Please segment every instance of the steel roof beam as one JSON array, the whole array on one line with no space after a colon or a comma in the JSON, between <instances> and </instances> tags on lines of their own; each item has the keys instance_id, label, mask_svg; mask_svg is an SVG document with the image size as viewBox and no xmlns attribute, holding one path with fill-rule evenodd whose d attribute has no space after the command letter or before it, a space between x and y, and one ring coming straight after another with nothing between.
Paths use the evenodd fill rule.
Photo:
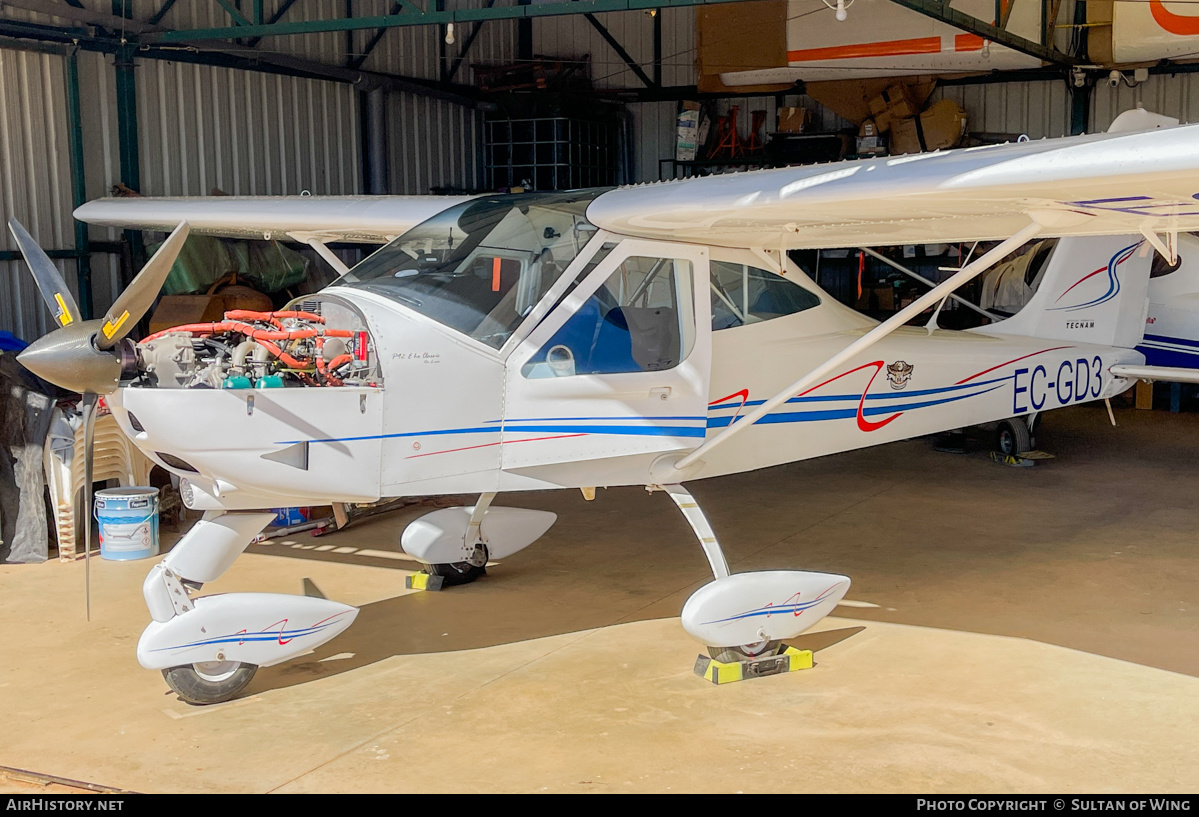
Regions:
<instances>
[{"instance_id":1,"label":"steel roof beam","mask_svg":"<svg viewBox=\"0 0 1199 817\"><path fill-rule=\"evenodd\" d=\"M656 84L624 48L621 44L593 14L586 13L585 18L597 31L615 52L626 64L633 73L648 87L652 87Z\"/></svg>"},{"instance_id":2,"label":"steel roof beam","mask_svg":"<svg viewBox=\"0 0 1199 817\"><path fill-rule=\"evenodd\" d=\"M285 0L270 18L266 24L275 24L286 14L298 0ZM253 37L248 41L247 45L254 47L261 41L262 37ZM169 1L174 3L174 0Z\"/></svg>"},{"instance_id":3,"label":"steel roof beam","mask_svg":"<svg viewBox=\"0 0 1199 817\"><path fill-rule=\"evenodd\" d=\"M138 34L160 30L153 25L115 15L69 6L50 0L3 0L2 5L22 9L90 25L104 26L115 31L124 31L128 33Z\"/></svg>"},{"instance_id":4,"label":"steel roof beam","mask_svg":"<svg viewBox=\"0 0 1199 817\"><path fill-rule=\"evenodd\" d=\"M143 42L153 41L179 43L202 39L228 39L249 36L277 36L410 26L438 25L550 16L657 9L668 7L698 6L751 1L747 0L552 0L536 4L432 11L411 11L395 15L302 21L272 24L172 31L149 34L142 38Z\"/></svg>"},{"instance_id":5,"label":"steel roof beam","mask_svg":"<svg viewBox=\"0 0 1199 817\"><path fill-rule=\"evenodd\" d=\"M149 18L148 22L152 25L157 25L175 4L178 0L166 0L155 14Z\"/></svg>"},{"instance_id":6,"label":"steel roof beam","mask_svg":"<svg viewBox=\"0 0 1199 817\"><path fill-rule=\"evenodd\" d=\"M259 52L252 48L225 42L191 43L189 48L165 47L151 44L134 46L134 57L201 64L347 83L363 91L376 87L440 99L468 107L487 107L477 89L467 86L388 74L349 69L289 55ZM13 38L11 47L23 50L42 51L41 44L53 43L71 46L84 50L117 55L125 48L118 37L94 34L83 28L62 28L0 18L0 38Z\"/></svg>"},{"instance_id":7,"label":"steel roof beam","mask_svg":"<svg viewBox=\"0 0 1199 817\"><path fill-rule=\"evenodd\" d=\"M374 49L379 43L388 31L388 28L379 28L365 47L362 53L347 60L347 66L351 68L357 68L361 67ZM404 4L400 2L393 2L390 14L392 16L399 14L406 8Z\"/></svg>"},{"instance_id":8,"label":"steel roof beam","mask_svg":"<svg viewBox=\"0 0 1199 817\"><path fill-rule=\"evenodd\" d=\"M251 21L242 15L237 8L226 0L215 0L228 14L237 25L242 26L252 25Z\"/></svg>"},{"instance_id":9,"label":"steel roof beam","mask_svg":"<svg viewBox=\"0 0 1199 817\"><path fill-rule=\"evenodd\" d=\"M979 19L951 9L948 3L941 0L891 0L897 4L993 42L1058 65L1072 65L1080 62L1075 56L1066 54L1049 45L1033 41L1013 34L995 25L986 23Z\"/></svg>"}]
</instances>

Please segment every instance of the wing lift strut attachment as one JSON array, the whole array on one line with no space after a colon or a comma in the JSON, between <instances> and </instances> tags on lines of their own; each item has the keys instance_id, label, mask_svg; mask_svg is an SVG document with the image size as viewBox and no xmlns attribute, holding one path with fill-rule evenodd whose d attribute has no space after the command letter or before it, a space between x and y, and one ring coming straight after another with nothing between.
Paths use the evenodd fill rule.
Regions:
<instances>
[{"instance_id":1,"label":"wing lift strut attachment","mask_svg":"<svg viewBox=\"0 0 1199 817\"><path fill-rule=\"evenodd\" d=\"M811 655L785 644L833 611L849 589L850 578L835 574L787 570L732 574L716 535L695 499L680 483L703 456L747 428L805 388L871 346L1041 232L1042 226L1034 222L977 259L802 377L686 456L669 455L654 463L650 477L670 496L691 526L706 555L715 578L688 598L680 619L686 633L707 646L710 658L701 656L695 671L715 683L811 667Z\"/></svg>"},{"instance_id":2,"label":"wing lift strut attachment","mask_svg":"<svg viewBox=\"0 0 1199 817\"><path fill-rule=\"evenodd\" d=\"M349 267L324 243L325 239L318 234L301 232L288 232L289 237L295 240L306 244L313 248L336 272L339 276L349 272Z\"/></svg>"},{"instance_id":3,"label":"wing lift strut attachment","mask_svg":"<svg viewBox=\"0 0 1199 817\"><path fill-rule=\"evenodd\" d=\"M1170 265L1174 265L1178 262L1177 239L1177 229L1165 232L1165 241L1147 225L1143 225L1140 230L1141 234L1152 247L1157 250Z\"/></svg>"}]
</instances>

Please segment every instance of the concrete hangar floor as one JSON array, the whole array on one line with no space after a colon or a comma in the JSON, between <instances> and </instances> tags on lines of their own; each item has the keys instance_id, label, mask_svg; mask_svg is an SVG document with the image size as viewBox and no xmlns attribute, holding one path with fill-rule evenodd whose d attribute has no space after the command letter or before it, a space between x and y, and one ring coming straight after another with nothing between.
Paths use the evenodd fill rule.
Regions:
<instances>
[{"instance_id":1,"label":"concrete hangar floor","mask_svg":"<svg viewBox=\"0 0 1199 817\"><path fill-rule=\"evenodd\" d=\"M981 452L949 456L920 439L693 485L737 570L789 567L842 572L854 578L847 603L798 642L817 651L814 669L716 687L691 674L697 650L676 620L686 596L707 580L706 563L682 517L665 496L634 488L601 490L593 503L567 491L500 497L511 504L555 510L561 518L542 540L471 585L431 594L404 591L404 575L417 567L397 554L398 521L383 514L317 540L304 534L255 546L209 591L297 592L309 577L330 597L363 607L356 624L317 653L259 673L241 699L211 707L188 707L134 660L134 644L147 619L139 588L150 562L93 561L93 621L83 621L83 563L0 567L0 765L142 792L667 792L1195 792L1199 787L1199 594L1195 580L1199 566L1199 415L1121 410L1113 430L1101 405L1047 414L1038 441L1059 458L1031 469L1003 468Z\"/></svg>"}]
</instances>

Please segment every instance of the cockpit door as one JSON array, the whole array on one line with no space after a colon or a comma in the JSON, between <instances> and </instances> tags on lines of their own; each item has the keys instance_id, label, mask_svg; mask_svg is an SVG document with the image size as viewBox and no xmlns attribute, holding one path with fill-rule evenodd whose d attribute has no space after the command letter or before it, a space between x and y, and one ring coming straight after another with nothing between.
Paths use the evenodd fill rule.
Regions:
<instances>
[{"instance_id":1,"label":"cockpit door","mask_svg":"<svg viewBox=\"0 0 1199 817\"><path fill-rule=\"evenodd\" d=\"M562 485L599 485L624 479L635 482L648 472L648 465L662 453L692 450L705 437L711 350L708 251L702 246L628 239L615 246L507 357L501 457L503 470L536 469L529 474Z\"/></svg>"}]
</instances>

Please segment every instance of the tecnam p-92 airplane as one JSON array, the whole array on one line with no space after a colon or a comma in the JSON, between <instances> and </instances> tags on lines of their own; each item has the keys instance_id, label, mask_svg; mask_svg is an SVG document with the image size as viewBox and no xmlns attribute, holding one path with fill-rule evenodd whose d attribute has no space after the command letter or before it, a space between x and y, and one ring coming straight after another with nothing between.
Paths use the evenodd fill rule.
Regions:
<instances>
[{"instance_id":1,"label":"tecnam p-92 airplane","mask_svg":"<svg viewBox=\"0 0 1199 817\"><path fill-rule=\"evenodd\" d=\"M690 522L715 576L683 606L683 629L721 658L767 656L832 610L850 586L845 576L792 570L730 573L715 533L683 483L1106 398L1126 389L1141 369L1149 253L1174 254L1178 231L1199 230L1199 127L1185 126L724 175L604 190L467 197L128 198L93 201L76 212L90 224L174 232L102 319L85 322L55 267L19 224L10 225L60 328L32 344L19 359L43 378L83 394L88 434L99 394L137 447L180 479L185 502L205 515L149 573L143 591L152 619L138 644L137 659L193 704L229 700L256 671L314 649L350 626L358 610L325 598L247 592L197 597L201 585L219 577L274 516L268 508L439 494L479 494L475 506L434 510L405 528L401 547L449 583L464 582L539 538L557 518L550 513L493 505L497 493L636 484L664 489ZM344 273L332 285L275 313L228 313L221 322L179 327L135 343L126 336L153 302L189 230L217 236L296 239L312 245ZM968 241L1000 242L882 324L838 304L787 258L786 250ZM1046 236L1092 236L1086 253L1054 253L1033 299L1011 319L966 332L903 325L1022 244ZM385 244L349 270L326 247L330 240Z\"/></svg>"}]
</instances>

